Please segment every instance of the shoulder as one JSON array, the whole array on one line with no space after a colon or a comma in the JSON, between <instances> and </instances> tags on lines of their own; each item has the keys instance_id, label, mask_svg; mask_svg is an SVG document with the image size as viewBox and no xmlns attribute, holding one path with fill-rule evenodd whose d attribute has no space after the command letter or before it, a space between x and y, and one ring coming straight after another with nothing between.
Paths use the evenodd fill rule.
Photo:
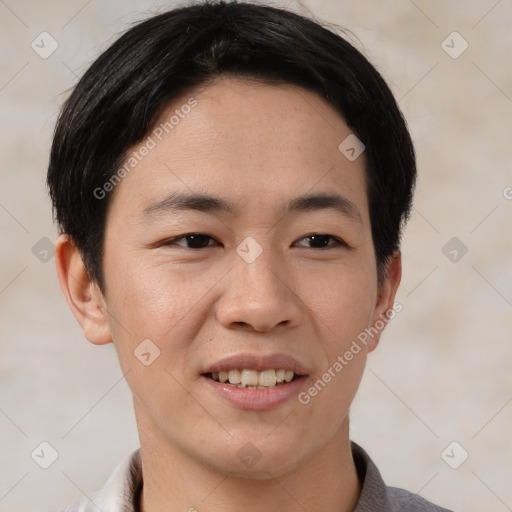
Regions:
<instances>
[{"instance_id":1,"label":"shoulder","mask_svg":"<svg viewBox=\"0 0 512 512\"><path fill-rule=\"evenodd\" d=\"M425 499L418 495L402 489L394 487L387 487L389 503L390 501L391 510L395 511L412 512L452 512L449 510L441 507Z\"/></svg>"},{"instance_id":2,"label":"shoulder","mask_svg":"<svg viewBox=\"0 0 512 512\"><path fill-rule=\"evenodd\" d=\"M378 469L366 451L352 441L351 445L353 457L362 487L358 503L354 512L372 512L377 510L380 512L452 512L428 501L420 496L400 488L392 487L386 485Z\"/></svg>"}]
</instances>

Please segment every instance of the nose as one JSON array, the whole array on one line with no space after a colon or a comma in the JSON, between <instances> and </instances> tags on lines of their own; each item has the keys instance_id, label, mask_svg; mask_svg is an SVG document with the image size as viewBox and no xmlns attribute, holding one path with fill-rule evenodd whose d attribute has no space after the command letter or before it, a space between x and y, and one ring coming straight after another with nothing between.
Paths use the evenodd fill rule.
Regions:
<instances>
[{"instance_id":1,"label":"nose","mask_svg":"<svg viewBox=\"0 0 512 512\"><path fill-rule=\"evenodd\" d=\"M222 295L218 300L216 307L217 320L226 328L251 329L258 332L269 332L279 328L288 328L297 326L301 317L301 308L302 302L294 289L296 284L292 272L285 272L284 263L271 256L270 250L265 250L253 263L248 263L237 255L234 256L235 262L232 270L226 277Z\"/></svg>"}]
</instances>

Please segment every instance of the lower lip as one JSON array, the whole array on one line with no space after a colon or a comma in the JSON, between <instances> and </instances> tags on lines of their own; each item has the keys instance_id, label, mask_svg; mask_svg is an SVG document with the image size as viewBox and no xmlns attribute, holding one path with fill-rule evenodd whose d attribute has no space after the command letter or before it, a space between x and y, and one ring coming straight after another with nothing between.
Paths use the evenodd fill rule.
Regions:
<instances>
[{"instance_id":1,"label":"lower lip","mask_svg":"<svg viewBox=\"0 0 512 512\"><path fill-rule=\"evenodd\" d=\"M296 378L291 382L282 384L273 388L265 389L246 389L219 382L207 377L202 376L211 390L235 406L239 408L251 410L265 410L275 408L283 404L298 394L304 383L306 376L301 376Z\"/></svg>"}]
</instances>

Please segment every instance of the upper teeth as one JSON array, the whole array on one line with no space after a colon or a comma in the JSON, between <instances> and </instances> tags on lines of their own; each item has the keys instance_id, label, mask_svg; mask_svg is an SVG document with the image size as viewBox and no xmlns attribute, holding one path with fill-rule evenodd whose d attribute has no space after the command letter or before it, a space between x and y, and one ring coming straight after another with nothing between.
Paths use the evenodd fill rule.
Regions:
<instances>
[{"instance_id":1,"label":"upper teeth","mask_svg":"<svg viewBox=\"0 0 512 512\"><path fill-rule=\"evenodd\" d=\"M284 382L290 382L294 376L294 372L290 370L280 369L269 369L262 371L248 369L213 372L212 373L212 378L223 383L229 381L230 384L240 387L271 387Z\"/></svg>"}]
</instances>

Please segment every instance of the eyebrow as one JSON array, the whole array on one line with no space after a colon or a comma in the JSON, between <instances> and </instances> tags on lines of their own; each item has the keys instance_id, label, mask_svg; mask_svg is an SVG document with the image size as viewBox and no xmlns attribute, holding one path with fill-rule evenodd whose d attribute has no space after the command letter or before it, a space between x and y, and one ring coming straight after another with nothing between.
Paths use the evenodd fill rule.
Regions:
<instances>
[{"instance_id":1,"label":"eyebrow","mask_svg":"<svg viewBox=\"0 0 512 512\"><path fill-rule=\"evenodd\" d=\"M226 213L233 214L236 210L234 204L228 200L223 198L204 194L182 193L173 193L163 199L148 206L143 211L143 216L147 217L180 211L193 210L212 214L219 213ZM362 217L358 209L354 203L345 197L338 194L318 193L320 194L308 194L297 197L292 200L288 203L285 214L331 209L362 223Z\"/></svg>"},{"instance_id":2,"label":"eyebrow","mask_svg":"<svg viewBox=\"0 0 512 512\"><path fill-rule=\"evenodd\" d=\"M289 204L287 209L287 213L301 212L328 209L332 209L361 223L362 223L362 217L358 209L354 203L345 197L338 194L306 194L293 199Z\"/></svg>"}]
</instances>

